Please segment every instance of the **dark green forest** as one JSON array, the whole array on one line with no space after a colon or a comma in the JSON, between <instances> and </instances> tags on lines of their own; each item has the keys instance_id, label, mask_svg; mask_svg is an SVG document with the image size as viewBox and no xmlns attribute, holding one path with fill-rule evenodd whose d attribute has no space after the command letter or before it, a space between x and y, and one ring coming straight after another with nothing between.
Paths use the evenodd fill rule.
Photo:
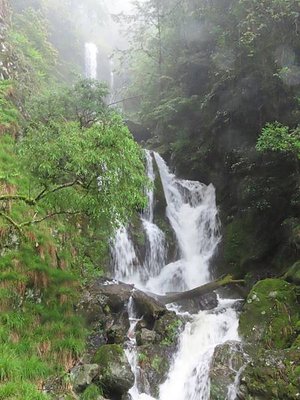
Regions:
<instances>
[{"instance_id":1,"label":"dark green forest","mask_svg":"<svg viewBox=\"0 0 300 400\"><path fill-rule=\"evenodd\" d=\"M157 152L166 160L178 177L215 185L221 241L210 263L213 280L228 275L230 281L243 282L228 297L242 297L239 334L245 345L242 356L234 358L242 377L239 391L234 399L224 394L232 376L224 368L210 367L210 391L204 400L295 400L299 398L300 378L300 89L300 0L155 0L133 1L131 7L112 11L108 0L0 0L0 400L101 400L162 399L154 389L141 398L120 388L109 362L121 364L130 338L129 322L122 319L130 298L116 307L116 298L124 295L121 288L108 303L101 299L111 295L90 291L88 312L79 312L90 286L107 276L112 277L112 239L120 226L129 226L139 256L147 252L145 234L138 216L147 208L147 192L154 190L156 222L167 238L169 254L176 254L173 234L166 217L162 178L151 182L146 172L147 160L143 148ZM157 304L144 299L136 339L138 344L137 363L153 387L163 383L180 342L179 335L188 321ZM93 42L98 47L98 79L86 76L85 43ZM82 378L77 369L93 366L101 369L93 375L90 368ZM230 359L227 350L218 357L222 366Z\"/></svg>"}]
</instances>

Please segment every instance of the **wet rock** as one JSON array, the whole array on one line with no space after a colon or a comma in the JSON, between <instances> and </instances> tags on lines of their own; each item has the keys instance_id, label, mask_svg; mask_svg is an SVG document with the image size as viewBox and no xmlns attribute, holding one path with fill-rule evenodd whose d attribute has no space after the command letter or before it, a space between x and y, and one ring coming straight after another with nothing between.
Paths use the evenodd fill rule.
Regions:
<instances>
[{"instance_id":1,"label":"wet rock","mask_svg":"<svg viewBox=\"0 0 300 400\"><path fill-rule=\"evenodd\" d=\"M128 323L122 324L118 323L120 324L114 324L107 332L108 345L109 344L121 344L125 342L127 338L128 327Z\"/></svg>"},{"instance_id":2,"label":"wet rock","mask_svg":"<svg viewBox=\"0 0 300 400\"><path fill-rule=\"evenodd\" d=\"M159 391L159 387L167 378L170 367L176 347L157 344L148 345L140 346L138 348L138 359L139 371L138 380L137 384L140 392L146 393L158 399Z\"/></svg>"},{"instance_id":3,"label":"wet rock","mask_svg":"<svg viewBox=\"0 0 300 400\"><path fill-rule=\"evenodd\" d=\"M216 347L213 357L210 372L211 387L210 400L222 400L227 398L228 390L229 385L233 385L238 374L248 361L248 358L245 354L240 342L230 341Z\"/></svg>"},{"instance_id":4,"label":"wet rock","mask_svg":"<svg viewBox=\"0 0 300 400\"><path fill-rule=\"evenodd\" d=\"M126 395L123 395L121 400L132 400L132 396L128 393L124 394Z\"/></svg>"},{"instance_id":5,"label":"wet rock","mask_svg":"<svg viewBox=\"0 0 300 400\"><path fill-rule=\"evenodd\" d=\"M132 371L123 348L119 345L112 344L114 345L105 345L99 348L93 358L93 362L99 365L100 369L100 372L98 377L100 385L104 388L104 394L112 397L120 398L134 385L134 375Z\"/></svg>"},{"instance_id":6,"label":"wet rock","mask_svg":"<svg viewBox=\"0 0 300 400\"><path fill-rule=\"evenodd\" d=\"M182 310L187 311L193 314L194 313L195 314L202 310L211 310L217 307L218 305L217 293L213 292L199 297L186 300L181 300L177 303L182 307Z\"/></svg>"},{"instance_id":7,"label":"wet rock","mask_svg":"<svg viewBox=\"0 0 300 400\"><path fill-rule=\"evenodd\" d=\"M289 269L285 277L285 279L289 282L293 283L297 285L300 285L300 261L298 261Z\"/></svg>"},{"instance_id":8,"label":"wet rock","mask_svg":"<svg viewBox=\"0 0 300 400\"><path fill-rule=\"evenodd\" d=\"M96 364L83 364L85 365L80 365L73 368L70 373L71 380L73 384L73 387L76 392L82 392L89 385L90 385L99 373L99 366Z\"/></svg>"},{"instance_id":9,"label":"wet rock","mask_svg":"<svg viewBox=\"0 0 300 400\"><path fill-rule=\"evenodd\" d=\"M149 330L145 328L142 328L137 334L137 343L140 347L140 345L144 345L150 343L155 343L157 338L156 332L152 330Z\"/></svg>"}]
</instances>

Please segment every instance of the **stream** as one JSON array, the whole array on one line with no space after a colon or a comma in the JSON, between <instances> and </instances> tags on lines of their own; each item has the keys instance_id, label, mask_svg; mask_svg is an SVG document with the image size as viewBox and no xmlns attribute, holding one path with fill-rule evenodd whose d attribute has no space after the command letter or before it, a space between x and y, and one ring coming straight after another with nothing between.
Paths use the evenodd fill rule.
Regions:
<instances>
[{"instance_id":1,"label":"stream","mask_svg":"<svg viewBox=\"0 0 300 400\"><path fill-rule=\"evenodd\" d=\"M145 259L142 264L139 260L129 233L125 227L119 228L112 246L114 278L129 283L142 290L158 294L186 291L211 281L210 263L221 240L215 190L212 185L207 186L198 182L179 179L173 174L159 154L146 151L147 173L150 181L155 182L155 165L160 176L167 206L166 215L177 241L178 257L174 262L166 263L167 253L165 233L155 224L154 207L155 203L154 190L147 190L148 207L141 216L141 220L147 240ZM189 320L180 336L178 348L175 354L167 379L160 387L158 400L208 400L210 396L210 367L216 346L229 341L239 341L238 328L238 314L234 307L236 300L218 298L218 305L213 311L201 311L197 314L191 314ZM129 392L133 400L154 399L148 393L139 393L137 384L139 371L135 341L135 327L137 319L134 310L134 304L130 301L128 305L128 313L130 321L129 340L127 355L136 379L135 385ZM227 400L236 400L238 377L238 372L236 382L228 387ZM180 308L173 305L173 309L180 313Z\"/></svg>"}]
</instances>

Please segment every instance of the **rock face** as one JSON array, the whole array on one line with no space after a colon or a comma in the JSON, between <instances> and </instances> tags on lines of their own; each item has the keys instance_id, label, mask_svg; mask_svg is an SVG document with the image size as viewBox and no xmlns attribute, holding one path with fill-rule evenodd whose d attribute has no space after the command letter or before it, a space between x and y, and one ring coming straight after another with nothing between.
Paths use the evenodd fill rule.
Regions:
<instances>
[{"instance_id":1,"label":"rock face","mask_svg":"<svg viewBox=\"0 0 300 400\"><path fill-rule=\"evenodd\" d=\"M281 279L267 279L257 283L250 293L240 319L240 333L247 342L246 349L251 358L241 375L241 381L239 399L244 400L294 400L299 399L300 393L300 344L299 335L300 331L299 316L299 288Z\"/></svg>"}]
</instances>

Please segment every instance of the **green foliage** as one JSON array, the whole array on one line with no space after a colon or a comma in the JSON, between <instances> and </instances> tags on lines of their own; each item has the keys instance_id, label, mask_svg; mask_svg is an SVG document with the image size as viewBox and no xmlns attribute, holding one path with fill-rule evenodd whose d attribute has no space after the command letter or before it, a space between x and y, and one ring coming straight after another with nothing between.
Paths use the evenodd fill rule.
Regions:
<instances>
[{"instance_id":1,"label":"green foliage","mask_svg":"<svg viewBox=\"0 0 300 400\"><path fill-rule=\"evenodd\" d=\"M300 128L291 131L288 127L281 124L277 122L267 124L262 131L261 135L258 140L256 147L258 151L276 151L292 153L296 155L300 160Z\"/></svg>"},{"instance_id":2,"label":"green foliage","mask_svg":"<svg viewBox=\"0 0 300 400\"><path fill-rule=\"evenodd\" d=\"M26 137L21 146L21 152L25 165L35 178L37 191L47 191L46 203L54 205L56 212L81 213L93 218L114 221L127 219L133 211L144 207L145 201L143 194L145 179L143 169L142 152L135 142L119 116L113 115L103 124L97 124L88 129L82 130L77 123L62 123L52 122L47 126L39 125L29 130Z\"/></svg>"},{"instance_id":3,"label":"green foliage","mask_svg":"<svg viewBox=\"0 0 300 400\"><path fill-rule=\"evenodd\" d=\"M95 122L104 123L104 120L107 120L109 112L105 104L105 97L108 93L106 85L98 81L89 79L78 80L72 87L57 87L55 91L51 90L47 90L43 93L31 99L28 105L28 112L30 116L30 124L41 123L46 124L53 120L57 120L61 122L71 121L75 121L79 123L81 128L91 127Z\"/></svg>"}]
</instances>

